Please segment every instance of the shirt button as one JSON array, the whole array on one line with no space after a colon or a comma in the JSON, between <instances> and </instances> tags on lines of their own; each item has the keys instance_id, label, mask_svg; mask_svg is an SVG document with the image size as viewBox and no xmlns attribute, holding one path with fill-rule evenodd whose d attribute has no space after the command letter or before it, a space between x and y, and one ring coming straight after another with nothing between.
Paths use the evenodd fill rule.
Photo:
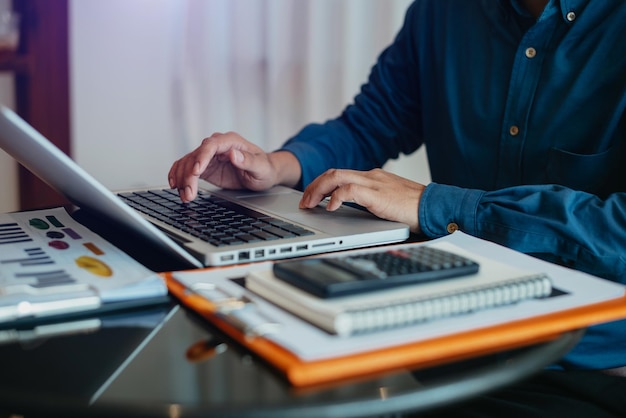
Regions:
<instances>
[{"instance_id":1,"label":"shirt button","mask_svg":"<svg viewBox=\"0 0 626 418\"><path fill-rule=\"evenodd\" d=\"M515 125L512 125L509 130L510 135L513 136L517 136L519 133L519 127Z\"/></svg>"},{"instance_id":2,"label":"shirt button","mask_svg":"<svg viewBox=\"0 0 626 418\"><path fill-rule=\"evenodd\" d=\"M577 17L575 12L571 11L567 13L566 18L569 22L573 22L576 18Z\"/></svg>"},{"instance_id":3,"label":"shirt button","mask_svg":"<svg viewBox=\"0 0 626 418\"><path fill-rule=\"evenodd\" d=\"M527 58L533 58L535 57L537 52L536 51L534 48L530 47L525 50L525 54Z\"/></svg>"},{"instance_id":4,"label":"shirt button","mask_svg":"<svg viewBox=\"0 0 626 418\"><path fill-rule=\"evenodd\" d=\"M447 232L451 234L458 230L459 230L459 228L457 224L453 222L447 225Z\"/></svg>"}]
</instances>

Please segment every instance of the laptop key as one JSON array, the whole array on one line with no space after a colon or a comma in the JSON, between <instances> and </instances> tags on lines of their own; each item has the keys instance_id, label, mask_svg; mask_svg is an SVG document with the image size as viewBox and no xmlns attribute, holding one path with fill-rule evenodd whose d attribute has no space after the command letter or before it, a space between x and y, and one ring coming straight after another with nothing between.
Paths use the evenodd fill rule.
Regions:
<instances>
[{"instance_id":1,"label":"laptop key","mask_svg":"<svg viewBox=\"0 0 626 418\"><path fill-rule=\"evenodd\" d=\"M251 234L237 234L239 235L235 235L235 237L241 240L249 243L252 242L257 242L262 241L262 239L258 237Z\"/></svg>"},{"instance_id":2,"label":"laptop key","mask_svg":"<svg viewBox=\"0 0 626 418\"><path fill-rule=\"evenodd\" d=\"M263 228L263 230L277 236L283 238L292 237L296 236L294 234L290 232L276 227L270 226L269 227Z\"/></svg>"},{"instance_id":3,"label":"laptop key","mask_svg":"<svg viewBox=\"0 0 626 418\"><path fill-rule=\"evenodd\" d=\"M127 204L149 216L159 220L211 244L218 246L242 244L248 242L266 241L299 236L311 235L313 232L299 226L264 214L236 203L214 196L207 192L200 190L198 199L189 203L182 203L176 191L168 189L138 192L122 193L118 194Z\"/></svg>"},{"instance_id":4,"label":"laptop key","mask_svg":"<svg viewBox=\"0 0 626 418\"><path fill-rule=\"evenodd\" d=\"M276 235L271 234L262 230L254 230L256 231L251 231L250 233L262 239L263 240L267 241L279 239L280 238Z\"/></svg>"}]
</instances>

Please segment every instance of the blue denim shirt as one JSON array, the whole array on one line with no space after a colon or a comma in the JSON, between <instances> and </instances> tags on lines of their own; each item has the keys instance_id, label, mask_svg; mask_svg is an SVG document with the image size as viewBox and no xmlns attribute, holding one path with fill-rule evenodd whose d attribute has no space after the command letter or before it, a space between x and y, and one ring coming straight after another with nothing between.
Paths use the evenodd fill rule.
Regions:
<instances>
[{"instance_id":1,"label":"blue denim shirt","mask_svg":"<svg viewBox=\"0 0 626 418\"><path fill-rule=\"evenodd\" d=\"M416 0L408 10L404 24L393 43L381 55L356 100L339 117L322 124L310 124L284 145L302 164L302 186L329 168L369 169L382 166L387 160L426 145L432 181L427 187L419 205L419 221L424 234L433 238L447 234L449 225L455 225L464 232L615 281L626 282L626 0L552 0L538 20L531 17L513 0ZM626 365L626 320L590 328L581 342L561 363L564 367L605 368Z\"/></svg>"}]
</instances>

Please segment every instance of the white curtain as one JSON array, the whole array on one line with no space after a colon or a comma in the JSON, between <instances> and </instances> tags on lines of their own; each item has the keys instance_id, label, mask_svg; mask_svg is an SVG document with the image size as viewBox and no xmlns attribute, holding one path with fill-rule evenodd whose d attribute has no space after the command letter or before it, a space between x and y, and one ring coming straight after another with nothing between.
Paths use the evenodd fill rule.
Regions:
<instances>
[{"instance_id":1,"label":"white curtain","mask_svg":"<svg viewBox=\"0 0 626 418\"><path fill-rule=\"evenodd\" d=\"M275 149L308 122L320 122L337 116L359 91L379 53L392 42L400 27L410 0L70 0L72 141L73 155L82 166L108 187L116 190L165 184L167 171L173 161L196 147L204 137L219 131L235 131L269 151ZM409 158L387 164L387 168L403 176L428 182L428 172L423 152Z\"/></svg>"},{"instance_id":2,"label":"white curtain","mask_svg":"<svg viewBox=\"0 0 626 418\"><path fill-rule=\"evenodd\" d=\"M179 26L177 44L181 46L174 60L172 91L175 111L175 124L180 140L180 154L195 148L201 139L214 132L235 131L269 151L274 149L308 122L325 120L336 116L352 99L367 76L378 54L392 41L400 26L410 0L172 0L171 9Z\"/></svg>"}]
</instances>

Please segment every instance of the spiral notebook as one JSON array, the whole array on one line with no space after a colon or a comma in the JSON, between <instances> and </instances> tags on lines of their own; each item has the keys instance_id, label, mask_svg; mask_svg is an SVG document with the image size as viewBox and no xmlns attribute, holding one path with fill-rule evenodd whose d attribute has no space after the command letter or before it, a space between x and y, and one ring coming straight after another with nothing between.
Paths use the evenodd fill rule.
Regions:
<instances>
[{"instance_id":1,"label":"spiral notebook","mask_svg":"<svg viewBox=\"0 0 626 418\"><path fill-rule=\"evenodd\" d=\"M507 271L545 273L552 281L552 292L549 297L537 297L493 307L380 330L343 336L326 331L248 289L253 274L271 271L273 263L267 262L225 267L163 273L171 294L244 347L282 373L291 384L298 387L306 387L410 368L426 367L550 340L565 332L605 322L626 318L626 286L537 259L457 231L453 234L424 244L403 244L385 247L394 248L406 245L435 245L450 244L467 251L481 263L481 271L496 273L501 277ZM491 270L494 261L496 266L504 264L508 268ZM546 284L539 280L540 287Z\"/></svg>"},{"instance_id":2,"label":"spiral notebook","mask_svg":"<svg viewBox=\"0 0 626 418\"><path fill-rule=\"evenodd\" d=\"M275 277L270 269L251 272L246 278L246 288L292 313L331 333L346 336L424 322L520 302L529 299L550 297L553 291L550 278L546 274L521 269L471 253L447 242L439 242L431 246L467 257L479 263L480 271L470 276L398 287L361 294L329 299L317 297Z\"/></svg>"}]
</instances>

